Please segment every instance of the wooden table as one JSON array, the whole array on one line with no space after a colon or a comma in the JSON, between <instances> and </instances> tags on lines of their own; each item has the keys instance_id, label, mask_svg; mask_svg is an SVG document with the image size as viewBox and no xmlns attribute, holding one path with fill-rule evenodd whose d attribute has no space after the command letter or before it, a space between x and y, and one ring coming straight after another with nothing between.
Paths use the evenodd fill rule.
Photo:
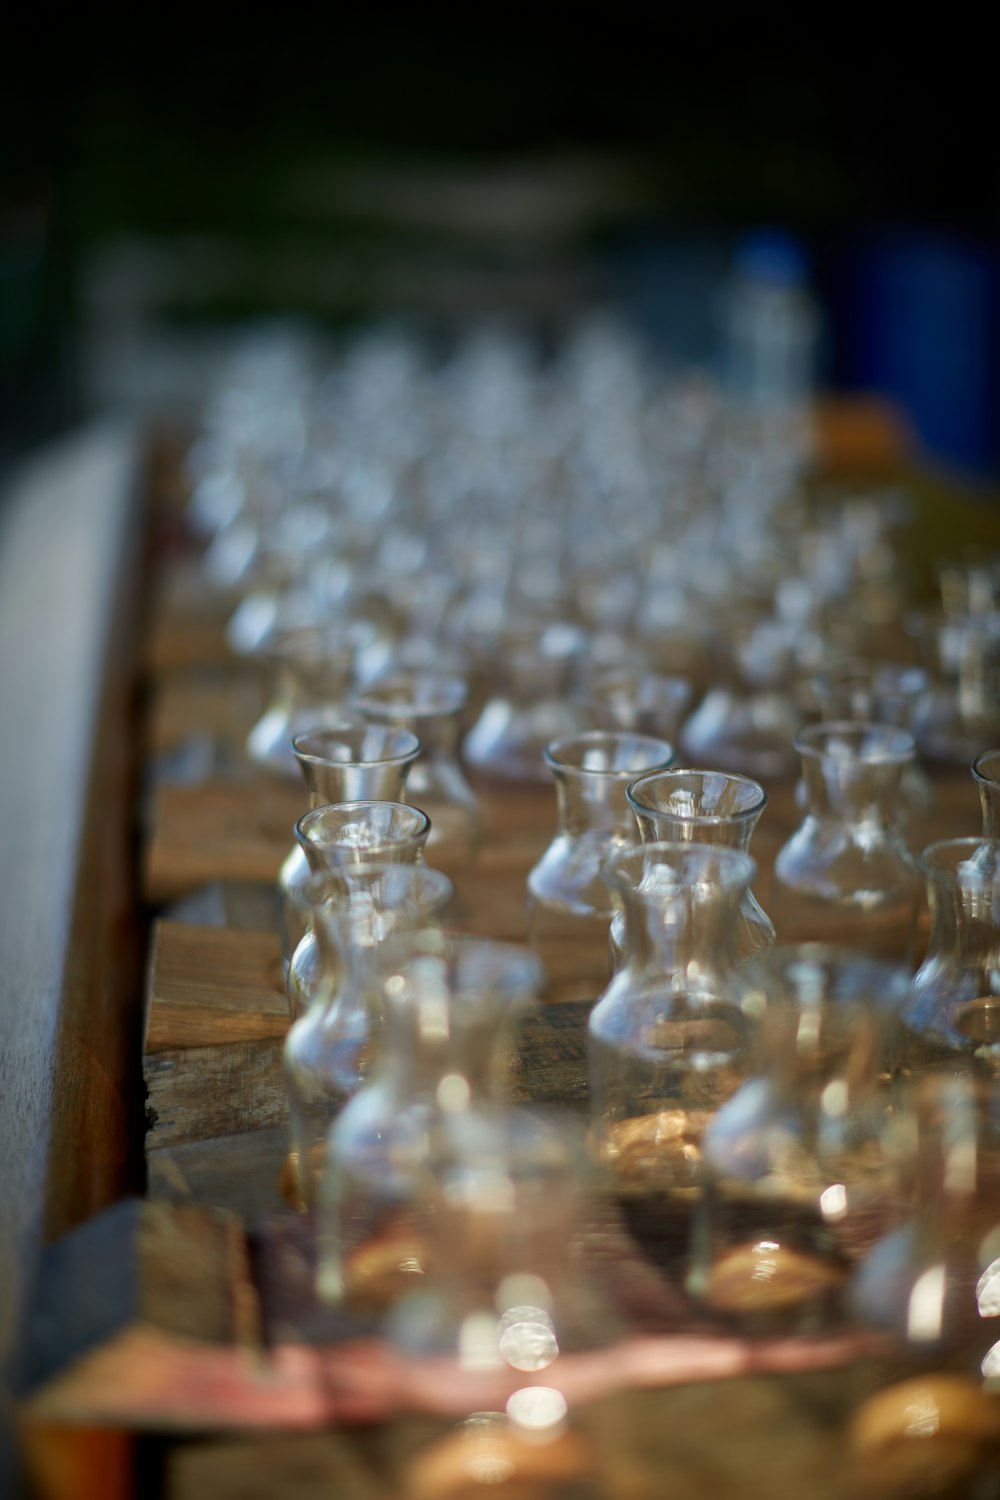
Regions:
<instances>
[{"instance_id":1,"label":"wooden table","mask_svg":"<svg viewBox=\"0 0 1000 1500\"><path fill-rule=\"evenodd\" d=\"M189 1360L168 1369L168 1345L213 1342L228 1360L260 1359L256 1272L249 1263L243 1226L281 1208L275 1185L284 1149L284 1101L277 1069L285 1022L275 934L259 927L260 902L246 888L273 879L300 798L258 780L149 787L149 769L200 737L235 753L256 708L255 686L228 656L222 634L226 603L188 592L178 551L175 451L149 452L136 432L110 428L81 435L25 480L4 551L0 611L16 637L1 736L13 835L3 841L4 887L29 897L30 923L3 903L4 999L12 1022L0 1099L10 1212L0 1227L0 1346L15 1379L36 1365L24 1445L44 1495L133 1494L136 1472L166 1474L166 1497L280 1492L390 1494L404 1452L415 1493L432 1482L417 1456L431 1436L447 1447L453 1419L398 1403L388 1445L385 1428L357 1424L385 1412L377 1403L332 1432L318 1411L308 1421L241 1376L241 1400L257 1389L254 1437L239 1436L247 1411L221 1418L206 1394L199 1428ZM694 1494L739 1481L741 1493L773 1495L792 1482L814 1494L843 1493L842 1422L851 1397L840 1374L824 1368L783 1381L781 1360L751 1376L745 1351L716 1349L714 1366L701 1348L689 1350L692 1378L672 1388L662 1352L634 1352L617 1390L583 1372L577 1429L583 1448L564 1459L617 1494L653 1495L669 1471L672 1494ZM147 1268L145 1289L108 1286L111 1324L135 1340L130 1369L163 1374L133 1432L108 1418L120 1393L121 1365L63 1385L38 1373L39 1325L22 1321L31 1295L64 1330L76 1316L71 1290L81 1265L126 1263ZM552 794L511 791L488 800L489 837L479 869L463 873L460 926L509 938L523 937L523 879L550 833ZM555 984L552 1007L532 1022L523 1051L523 1093L579 1107L584 1096L582 1026L586 1008ZM939 819L927 835L976 831L979 809L970 777L961 773L939 784ZM796 819L789 788L777 788L755 841L765 907L769 861ZM212 1332L183 1324L184 1276L207 1273L216 1277ZM705 1441L722 1404L733 1443L716 1448ZM180 1437L162 1453L162 1414L172 1400ZM148 1195L102 1217L105 1206L143 1191L148 1160ZM295 1259L295 1231L273 1242ZM299 1399L309 1380L288 1379L285 1391ZM144 1028L146 1115L138 1066ZM185 902L208 881L199 909L174 906ZM143 959L148 960L148 1014L143 1018ZM57 1241L39 1278L39 1248ZM167 1269L180 1280L169 1297L161 1284ZM151 515L135 498L153 492Z\"/></svg>"}]
</instances>

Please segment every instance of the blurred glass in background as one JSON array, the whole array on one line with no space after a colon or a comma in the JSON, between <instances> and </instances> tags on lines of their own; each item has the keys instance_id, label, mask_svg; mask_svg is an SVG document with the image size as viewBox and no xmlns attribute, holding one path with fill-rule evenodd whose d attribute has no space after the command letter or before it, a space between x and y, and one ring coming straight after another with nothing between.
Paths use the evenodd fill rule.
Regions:
<instances>
[{"instance_id":1,"label":"blurred glass in background","mask_svg":"<svg viewBox=\"0 0 1000 1500\"><path fill-rule=\"evenodd\" d=\"M559 334L583 307L612 305L681 365L719 366L723 294L740 268L806 291L822 317L802 344L823 387L878 391L898 402L933 460L975 474L998 472L1000 193L989 167L991 81L985 63L935 39L935 55L889 67L873 36L834 38L820 57L806 22L782 22L780 47L764 26L732 22L723 48L713 25L694 14L590 29L533 18L530 32L512 22L475 35L440 18L335 14L308 24L244 22L221 38L177 24L150 42L125 28L25 49L38 63L11 80L0 113L8 165L0 211L0 460L86 413L124 407L183 416L197 408L233 326L282 316L335 331L389 316L441 338L478 317L514 318L544 340Z\"/></svg>"}]
</instances>

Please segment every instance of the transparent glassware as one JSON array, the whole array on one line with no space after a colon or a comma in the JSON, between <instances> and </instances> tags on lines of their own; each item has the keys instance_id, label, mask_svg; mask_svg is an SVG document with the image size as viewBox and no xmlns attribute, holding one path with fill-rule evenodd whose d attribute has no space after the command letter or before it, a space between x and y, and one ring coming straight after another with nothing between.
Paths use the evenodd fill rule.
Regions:
<instances>
[{"instance_id":1,"label":"transparent glassware","mask_svg":"<svg viewBox=\"0 0 1000 1500\"><path fill-rule=\"evenodd\" d=\"M339 1109L361 1089L377 1056L384 1029L379 982L379 955L391 938L398 945L408 932L425 931L438 919L454 893L451 883L443 873L426 867L395 864L348 864L311 877L296 893L311 918L317 968L308 1009L301 1013L289 1031L283 1055L291 1138L290 1166L297 1200L305 1207L314 1204L327 1132Z\"/></svg>"},{"instance_id":2,"label":"transparent glassware","mask_svg":"<svg viewBox=\"0 0 1000 1500\"><path fill-rule=\"evenodd\" d=\"M914 753L913 736L904 730L868 722L842 721L808 726L796 738L806 792L806 809L801 825L776 855L769 907L780 942L821 941L842 944L894 962L910 963L923 888L919 870L897 827L897 802L901 778Z\"/></svg>"},{"instance_id":3,"label":"transparent glassware","mask_svg":"<svg viewBox=\"0 0 1000 1500\"><path fill-rule=\"evenodd\" d=\"M938 609L909 612L904 619L907 631L915 640L920 660L932 678L932 691L925 711L921 716L918 735L921 752L932 761L967 763L1000 739L1000 611L987 614L949 615Z\"/></svg>"},{"instance_id":4,"label":"transparent glassware","mask_svg":"<svg viewBox=\"0 0 1000 1500\"><path fill-rule=\"evenodd\" d=\"M803 719L790 688L795 674L795 631L778 619L746 617L746 610L735 610L720 619L719 628L728 639L715 680L681 730L680 746L684 756L696 764L718 767L763 780L779 779L793 773L795 761L793 741Z\"/></svg>"},{"instance_id":5,"label":"transparent glassware","mask_svg":"<svg viewBox=\"0 0 1000 1500\"><path fill-rule=\"evenodd\" d=\"M886 1487L879 1493L996 1496L1000 1487L1000 1425L997 1418L996 1380L1000 1370L1000 1096L990 1083L949 1072L929 1074L920 1080L912 1099L914 1209L906 1222L883 1237L858 1267L850 1291L855 1318L889 1336L895 1380L868 1397L851 1421L851 1444L868 1478Z\"/></svg>"},{"instance_id":6,"label":"transparent glassware","mask_svg":"<svg viewBox=\"0 0 1000 1500\"><path fill-rule=\"evenodd\" d=\"M342 537L335 544L331 537L313 539L296 533L290 540L296 550L288 552L287 576L255 579L227 623L226 642L236 655L260 658L275 640L299 629L319 630L367 627L358 634L358 674L367 678L382 668L391 651L395 622L392 608L377 592L358 584L357 570ZM329 528L332 518L325 509L322 524Z\"/></svg>"},{"instance_id":7,"label":"transparent glassware","mask_svg":"<svg viewBox=\"0 0 1000 1500\"><path fill-rule=\"evenodd\" d=\"M340 727L357 721L357 715L348 710L348 698L356 683L359 654L375 639L375 628L368 622L354 621L323 627L300 627L276 633L259 656L271 680L269 702L262 716L252 728L247 739L247 754L254 764L277 775L294 778L298 772L291 742L295 734L311 727Z\"/></svg>"},{"instance_id":8,"label":"transparent glassware","mask_svg":"<svg viewBox=\"0 0 1000 1500\"><path fill-rule=\"evenodd\" d=\"M609 1491L595 1468L595 1447L577 1426L566 1372L569 1359L612 1343L621 1331L580 1268L580 1248L587 1173L579 1121L539 1110L477 1107L458 1116L446 1116L433 1144L424 1190L428 1199L428 1271L390 1309L384 1323L385 1335L417 1381L433 1368L468 1388L471 1415L443 1434L419 1434L420 1450L404 1430L399 1464L404 1476L398 1493L426 1496L471 1495L488 1486L513 1494L593 1500ZM491 1411L473 1410L472 1381L489 1381Z\"/></svg>"},{"instance_id":9,"label":"transparent glassware","mask_svg":"<svg viewBox=\"0 0 1000 1500\"><path fill-rule=\"evenodd\" d=\"M449 869L467 863L478 850L483 827L478 801L463 772L459 759L461 720L468 698L468 689L463 680L427 672L396 673L375 682L353 704L368 721L413 731L420 741L421 751L408 776L408 793L431 817L430 857L438 867Z\"/></svg>"},{"instance_id":10,"label":"transparent glassware","mask_svg":"<svg viewBox=\"0 0 1000 1500\"><path fill-rule=\"evenodd\" d=\"M904 1191L889 1082L899 1063L899 1015L912 994L907 970L845 950L815 943L776 949L748 966L744 1008L759 1021L752 1076L721 1107L704 1130L702 1192L695 1213L687 1288L712 1311L750 1333L818 1333L847 1319L846 1297L851 1267L904 1212Z\"/></svg>"},{"instance_id":11,"label":"transparent glassware","mask_svg":"<svg viewBox=\"0 0 1000 1500\"><path fill-rule=\"evenodd\" d=\"M581 1288L574 1286L573 1241L579 1225L587 1169L581 1122L538 1109L482 1104L458 1114L443 1114L431 1144L423 1188L430 1201L428 1272L417 1291L401 1300L391 1312L387 1332L398 1348L411 1358L448 1357L464 1362L472 1354L479 1369L508 1369L512 1389L555 1363L561 1353L587 1337L580 1316Z\"/></svg>"},{"instance_id":12,"label":"transparent glassware","mask_svg":"<svg viewBox=\"0 0 1000 1500\"><path fill-rule=\"evenodd\" d=\"M405 804L385 801L358 801L318 806L305 815L295 824L295 835L313 877L348 865L397 863L410 865L422 863L431 822L423 811ZM321 976L320 952L306 902L304 908L298 898L307 877L293 884L288 897L308 924L289 961L287 984L290 1013L294 1023L310 1005Z\"/></svg>"},{"instance_id":13,"label":"transparent glassware","mask_svg":"<svg viewBox=\"0 0 1000 1500\"><path fill-rule=\"evenodd\" d=\"M702 1133L714 1113L745 1079L750 1058L754 1019L743 1009L744 982L734 956L740 908L756 869L752 858L740 850L690 843L655 843L614 850L604 863L604 877L625 915L627 963L613 978L589 1016L588 1035L592 1150L606 1171L634 1236L655 1261L672 1260L686 1245L689 1212L699 1190Z\"/></svg>"},{"instance_id":14,"label":"transparent glassware","mask_svg":"<svg viewBox=\"0 0 1000 1500\"><path fill-rule=\"evenodd\" d=\"M308 730L293 737L293 754L306 785L310 808L353 801L401 802L409 772L419 753L419 741L412 732L356 723ZM301 906L295 895L297 886L309 878L309 860L297 841L280 867L278 882L285 970L306 930Z\"/></svg>"},{"instance_id":15,"label":"transparent glassware","mask_svg":"<svg viewBox=\"0 0 1000 1500\"><path fill-rule=\"evenodd\" d=\"M956 555L945 559L938 567L938 584L944 612L950 616L958 618L991 614L1000 607L1000 552L969 546Z\"/></svg>"},{"instance_id":16,"label":"transparent glassware","mask_svg":"<svg viewBox=\"0 0 1000 1500\"><path fill-rule=\"evenodd\" d=\"M729 772L677 769L651 773L637 779L627 787L627 798L644 843L673 842L720 845L749 852L752 835L767 804L767 795L758 782ZM736 962L742 964L775 946L775 927L751 891L747 890L741 902L735 946ZM611 936L613 962L620 963L624 956L624 912L617 913L612 921Z\"/></svg>"},{"instance_id":17,"label":"transparent glassware","mask_svg":"<svg viewBox=\"0 0 1000 1500\"><path fill-rule=\"evenodd\" d=\"M611 895L601 876L602 859L616 846L637 844L638 830L626 799L627 786L640 773L669 766L674 750L666 740L624 732L592 731L549 744L544 758L555 780L558 818L557 834L527 878L527 927L529 944L542 960L551 985L582 985L584 994L592 997L603 987L609 972L609 929L613 914Z\"/></svg>"},{"instance_id":18,"label":"transparent glassware","mask_svg":"<svg viewBox=\"0 0 1000 1500\"><path fill-rule=\"evenodd\" d=\"M931 925L926 955L914 978L914 998L905 1015L909 1064L914 1068L951 1065L1000 1077L1000 839L963 838L938 842L925 848L918 861L926 877Z\"/></svg>"},{"instance_id":19,"label":"transparent glassware","mask_svg":"<svg viewBox=\"0 0 1000 1500\"><path fill-rule=\"evenodd\" d=\"M579 701L590 728L652 735L676 745L681 725L692 701L693 689L687 678L639 668L607 667L591 673L581 693Z\"/></svg>"},{"instance_id":20,"label":"transparent glassware","mask_svg":"<svg viewBox=\"0 0 1000 1500\"><path fill-rule=\"evenodd\" d=\"M921 712L930 701L931 679L923 668L892 663L852 660L832 664L813 674L810 683L824 721L864 721L894 725L918 736ZM904 770L898 800L899 818L904 827L910 826L931 811L934 801L932 782L915 758Z\"/></svg>"},{"instance_id":21,"label":"transparent glassware","mask_svg":"<svg viewBox=\"0 0 1000 1500\"><path fill-rule=\"evenodd\" d=\"M318 1290L324 1300L389 1305L425 1271L429 1233L426 1181L430 1148L447 1116L463 1117L467 1111L492 1097L498 1074L506 1070L506 1035L517 1012L537 994L541 976L536 958L515 945L421 934L384 972L381 990L386 1022L385 1042L377 1068L340 1114L329 1133L319 1197L318 1246Z\"/></svg>"},{"instance_id":22,"label":"transparent glassware","mask_svg":"<svg viewBox=\"0 0 1000 1500\"><path fill-rule=\"evenodd\" d=\"M992 749L982 752L972 763L972 774L978 788L983 818L983 833L985 838L1000 838L1000 749Z\"/></svg>"},{"instance_id":23,"label":"transparent glassware","mask_svg":"<svg viewBox=\"0 0 1000 1500\"><path fill-rule=\"evenodd\" d=\"M552 740L579 732L584 726L581 712L573 700L574 677L585 641L584 631L569 622L525 619L524 623L502 625L495 635L473 642L482 669L492 682L491 694L465 740L463 751L466 763L480 775L505 781L543 782L545 778L544 749Z\"/></svg>"}]
</instances>

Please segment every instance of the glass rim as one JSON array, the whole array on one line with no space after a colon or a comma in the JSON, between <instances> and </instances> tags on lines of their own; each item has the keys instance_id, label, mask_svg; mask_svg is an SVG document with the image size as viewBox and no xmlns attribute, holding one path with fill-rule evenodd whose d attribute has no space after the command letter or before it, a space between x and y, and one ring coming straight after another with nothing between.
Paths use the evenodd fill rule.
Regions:
<instances>
[{"instance_id":1,"label":"glass rim","mask_svg":"<svg viewBox=\"0 0 1000 1500\"><path fill-rule=\"evenodd\" d=\"M747 821L762 814L768 804L768 795L761 783L742 773L691 767L669 767L664 769L645 772L630 783L626 790L627 801L634 813L714 826L735 821ZM754 798L749 804L730 813L673 812L667 809L652 807L638 801L638 791L644 785L659 778L680 780L684 777L717 777L731 783L738 783L753 789Z\"/></svg>"},{"instance_id":2,"label":"glass rim","mask_svg":"<svg viewBox=\"0 0 1000 1500\"><path fill-rule=\"evenodd\" d=\"M595 729L561 737L548 743L544 748L543 757L550 771L603 779L634 780L638 774L668 769L676 753L675 745L660 737L624 730L611 730ZM619 746L626 743L644 747L660 758L642 766L596 768L579 765L563 757L571 747L579 747L581 752L591 748Z\"/></svg>"},{"instance_id":3,"label":"glass rim","mask_svg":"<svg viewBox=\"0 0 1000 1500\"><path fill-rule=\"evenodd\" d=\"M1000 747L985 750L976 755L971 764L971 773L978 785L988 787L1000 787ZM987 762L995 759L995 775L988 774L984 768Z\"/></svg>"},{"instance_id":4,"label":"glass rim","mask_svg":"<svg viewBox=\"0 0 1000 1500\"><path fill-rule=\"evenodd\" d=\"M726 890L751 886L759 871L757 861L747 852L724 845L677 840L659 840L648 844L622 845L609 851L601 861L601 878L607 884L631 890L636 889L636 882L624 874L629 867L638 864L640 877L646 867L669 866L670 859L663 856L691 858L710 857L719 864L730 867L717 882ZM679 889L691 889L680 883Z\"/></svg>"},{"instance_id":5,"label":"glass rim","mask_svg":"<svg viewBox=\"0 0 1000 1500\"><path fill-rule=\"evenodd\" d=\"M381 844L400 844L425 837L431 829L431 820L425 812L411 804L374 798L323 804L310 809L295 822L294 829L296 838L303 847L316 848L335 841L310 837L310 825L320 824L334 812L342 812L346 817L376 807L390 808L394 813L405 813L411 816L415 824L414 829L403 838L382 837Z\"/></svg>"},{"instance_id":6,"label":"glass rim","mask_svg":"<svg viewBox=\"0 0 1000 1500\"><path fill-rule=\"evenodd\" d=\"M1000 870L1000 838L989 838L982 836L970 835L937 840L925 846L917 856L918 865L925 874L944 872L949 868L944 858L948 854L956 855L954 868L964 863L957 857L963 853L973 856L980 850L987 850L995 856L995 867L993 873L982 870L973 865L969 866L969 875L992 883Z\"/></svg>"},{"instance_id":7,"label":"glass rim","mask_svg":"<svg viewBox=\"0 0 1000 1500\"><path fill-rule=\"evenodd\" d=\"M352 759L332 759L306 747L305 740L326 738L328 743L347 744L346 735L351 733L351 729L325 728L319 723L314 728L302 730L292 736L293 753L300 764L343 767L347 766L404 765L411 763L419 755L421 746L418 737L411 731L395 727L360 723L351 727L358 732L367 735L374 730L389 735L397 736L405 743L392 753Z\"/></svg>"},{"instance_id":8,"label":"glass rim","mask_svg":"<svg viewBox=\"0 0 1000 1500\"><path fill-rule=\"evenodd\" d=\"M903 764L913 759L916 751L915 736L907 730L875 720L841 720L822 721L805 726L796 733L794 740L795 748L800 755L818 760L831 759L838 761L863 760L870 764L886 765ZM819 742L852 735L859 743L867 739L877 741L861 756L856 753L850 756L837 755Z\"/></svg>"}]
</instances>

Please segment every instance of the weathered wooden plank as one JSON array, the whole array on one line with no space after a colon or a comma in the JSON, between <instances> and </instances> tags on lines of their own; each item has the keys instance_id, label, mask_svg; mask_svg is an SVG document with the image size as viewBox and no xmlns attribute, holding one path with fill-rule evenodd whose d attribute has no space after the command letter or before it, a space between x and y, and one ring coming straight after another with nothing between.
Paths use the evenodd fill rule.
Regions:
<instances>
[{"instance_id":1,"label":"weathered wooden plank","mask_svg":"<svg viewBox=\"0 0 1000 1500\"><path fill-rule=\"evenodd\" d=\"M145 1050L149 1054L183 1048L284 1037L290 1017L284 987L280 944L276 935L161 921L154 926Z\"/></svg>"},{"instance_id":2,"label":"weathered wooden plank","mask_svg":"<svg viewBox=\"0 0 1000 1500\"><path fill-rule=\"evenodd\" d=\"M198 886L218 880L274 881L293 840L293 825L307 807L306 793L292 782L259 777L245 784L214 780L193 786L163 785L156 792L145 864L146 896L153 904L171 900ZM540 824L536 816L520 827L521 800L514 793L505 803L503 831L488 836L477 860L470 867L474 878L524 878L555 831L552 809ZM460 884L466 872L460 865L453 873Z\"/></svg>"},{"instance_id":3,"label":"weathered wooden plank","mask_svg":"<svg viewBox=\"0 0 1000 1500\"><path fill-rule=\"evenodd\" d=\"M32 1414L24 1413L19 1424L19 1440L31 1486L30 1493L40 1500L135 1500L135 1441L131 1433L106 1427L93 1427L38 1420Z\"/></svg>"},{"instance_id":4,"label":"weathered wooden plank","mask_svg":"<svg viewBox=\"0 0 1000 1500\"><path fill-rule=\"evenodd\" d=\"M162 908L163 919L184 924L227 928L242 931L276 933L280 925L280 904L277 886L272 882L259 882L225 880L204 885Z\"/></svg>"},{"instance_id":5,"label":"weathered wooden plank","mask_svg":"<svg viewBox=\"0 0 1000 1500\"><path fill-rule=\"evenodd\" d=\"M281 781L261 778L245 785L213 781L199 786L160 786L154 800L151 831L145 857L145 897L155 905L177 898L199 886L217 880L276 881L282 861L292 846L294 824L309 805L304 789Z\"/></svg>"},{"instance_id":6,"label":"weathered wooden plank","mask_svg":"<svg viewBox=\"0 0 1000 1500\"><path fill-rule=\"evenodd\" d=\"M288 1149L280 1042L184 1047L185 1032L176 1030L177 1047L146 1058L151 1112L158 1116L147 1137L148 1188L153 1198L227 1208L252 1224L283 1204L279 1180ZM538 1007L523 1018L504 1089L512 1101L544 1103L582 1112L587 1101L586 1018L590 1008L588 1003ZM253 1125L245 1124L248 1106L253 1110Z\"/></svg>"},{"instance_id":7,"label":"weathered wooden plank","mask_svg":"<svg viewBox=\"0 0 1000 1500\"><path fill-rule=\"evenodd\" d=\"M350 1437L326 1433L318 1435L207 1444L175 1449L168 1458L165 1500L272 1500L280 1495L281 1500L386 1500L389 1492Z\"/></svg>"},{"instance_id":8,"label":"weathered wooden plank","mask_svg":"<svg viewBox=\"0 0 1000 1500\"><path fill-rule=\"evenodd\" d=\"M289 1150L288 1129L283 1125L214 1139L197 1140L151 1149L147 1156L148 1192L152 1199L226 1209L239 1216L246 1225L254 1228L268 1215L286 1207L279 1183Z\"/></svg>"},{"instance_id":9,"label":"weathered wooden plank","mask_svg":"<svg viewBox=\"0 0 1000 1500\"><path fill-rule=\"evenodd\" d=\"M257 675L235 667L230 670L207 675L203 672L175 672L163 674L157 679L148 713L145 736L148 753L159 754L180 745L192 735L208 735L231 751L242 751L250 730L261 712L261 695Z\"/></svg>"},{"instance_id":10,"label":"weathered wooden plank","mask_svg":"<svg viewBox=\"0 0 1000 1500\"><path fill-rule=\"evenodd\" d=\"M251 1042L226 1043L210 1046L181 1046L148 1055L145 1062L150 1128L147 1135L148 1159L164 1148L237 1136L242 1132L258 1133L284 1124L286 1116L281 1037ZM537 1008L524 1021L511 1082L512 1098L580 1106L586 1099L585 1019L590 1007L585 1001Z\"/></svg>"},{"instance_id":11,"label":"weathered wooden plank","mask_svg":"<svg viewBox=\"0 0 1000 1500\"><path fill-rule=\"evenodd\" d=\"M268 1347L302 1344L325 1346L378 1336L382 1311L373 1308L367 1312L322 1302L317 1293L317 1237L314 1216L284 1207L255 1224L254 1248L260 1286L264 1341Z\"/></svg>"},{"instance_id":12,"label":"weathered wooden plank","mask_svg":"<svg viewBox=\"0 0 1000 1500\"><path fill-rule=\"evenodd\" d=\"M287 1116L281 1067L282 1039L269 1038L258 1041L231 1043L158 1052L145 1057L144 1072L148 1094L146 1151L191 1140L207 1139L261 1130L282 1124Z\"/></svg>"},{"instance_id":13,"label":"weathered wooden plank","mask_svg":"<svg viewBox=\"0 0 1000 1500\"><path fill-rule=\"evenodd\" d=\"M591 1007L588 1001L572 1001L558 1006L544 1005L529 1011L522 1020L516 1054L509 1082L511 1097L516 1100L579 1108L587 1106L586 1022Z\"/></svg>"},{"instance_id":14,"label":"weathered wooden plank","mask_svg":"<svg viewBox=\"0 0 1000 1500\"><path fill-rule=\"evenodd\" d=\"M174 596L161 589L154 601L143 646L142 659L146 672L152 676L178 670L204 668L208 666L224 668L231 667L235 659L227 643L225 629L231 604L227 607L208 595L201 599Z\"/></svg>"},{"instance_id":15,"label":"weathered wooden plank","mask_svg":"<svg viewBox=\"0 0 1000 1500\"><path fill-rule=\"evenodd\" d=\"M525 872L514 870L503 872L470 867L463 874L455 876L456 895L445 917L448 926L457 932L504 941L523 943L526 938L526 903Z\"/></svg>"},{"instance_id":16,"label":"weathered wooden plank","mask_svg":"<svg viewBox=\"0 0 1000 1500\"><path fill-rule=\"evenodd\" d=\"M242 1225L235 1216L217 1209L126 1199L47 1248L43 1257L38 1296L31 1315L29 1357L24 1383L29 1390L69 1369L91 1350L107 1345L124 1332L139 1325L172 1337L255 1348L259 1340L258 1314Z\"/></svg>"},{"instance_id":17,"label":"weathered wooden plank","mask_svg":"<svg viewBox=\"0 0 1000 1500\"><path fill-rule=\"evenodd\" d=\"M473 772L468 775L479 799L483 818L485 850L498 842L506 842L524 835L533 840L541 840L542 848L555 831L557 817L554 784L545 776L536 783L509 781Z\"/></svg>"}]
</instances>

